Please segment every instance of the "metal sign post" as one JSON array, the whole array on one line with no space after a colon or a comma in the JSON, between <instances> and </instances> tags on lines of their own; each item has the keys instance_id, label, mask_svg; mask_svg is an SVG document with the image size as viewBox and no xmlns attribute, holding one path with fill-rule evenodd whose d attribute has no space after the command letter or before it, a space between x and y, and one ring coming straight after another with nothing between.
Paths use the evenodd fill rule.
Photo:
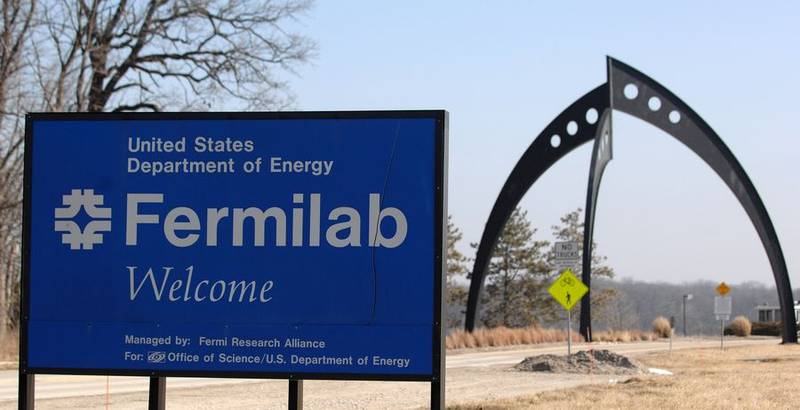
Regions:
<instances>
[{"instance_id":1,"label":"metal sign post","mask_svg":"<svg viewBox=\"0 0 800 410\"><path fill-rule=\"evenodd\" d=\"M289 383L288 408L290 410L303 410L303 380L290 380Z\"/></svg>"},{"instance_id":2,"label":"metal sign post","mask_svg":"<svg viewBox=\"0 0 800 410\"><path fill-rule=\"evenodd\" d=\"M674 330L670 329L669 342L669 352L671 356L672 348L672 341L673 331Z\"/></svg>"},{"instance_id":3,"label":"metal sign post","mask_svg":"<svg viewBox=\"0 0 800 410\"><path fill-rule=\"evenodd\" d=\"M672 341L674 332L674 328L675 320L674 316L671 316L669 321L670 325L669 344L669 352L671 356L672 348Z\"/></svg>"},{"instance_id":4,"label":"metal sign post","mask_svg":"<svg viewBox=\"0 0 800 410\"><path fill-rule=\"evenodd\" d=\"M18 387L18 405L19 409L34 409L35 393L35 374L26 374L20 369Z\"/></svg>"},{"instance_id":5,"label":"metal sign post","mask_svg":"<svg viewBox=\"0 0 800 410\"><path fill-rule=\"evenodd\" d=\"M729 296L724 296L730 292L730 287L723 282L716 287L716 291L722 296L716 296L714 300L714 314L716 315L716 319L720 321L721 326L720 335L720 349L724 350L724 322L729 319L732 312L732 298Z\"/></svg>"},{"instance_id":6,"label":"metal sign post","mask_svg":"<svg viewBox=\"0 0 800 410\"><path fill-rule=\"evenodd\" d=\"M571 310L567 310L567 337L568 351L568 355L571 355Z\"/></svg>"},{"instance_id":7,"label":"metal sign post","mask_svg":"<svg viewBox=\"0 0 800 410\"><path fill-rule=\"evenodd\" d=\"M148 410L165 410L166 383L166 377L150 377L148 404Z\"/></svg>"},{"instance_id":8,"label":"metal sign post","mask_svg":"<svg viewBox=\"0 0 800 410\"><path fill-rule=\"evenodd\" d=\"M571 354L571 310L581 299L588 292L588 288L574 275L570 269L566 269L547 290L551 295L567 312L567 338L568 354Z\"/></svg>"}]
</instances>

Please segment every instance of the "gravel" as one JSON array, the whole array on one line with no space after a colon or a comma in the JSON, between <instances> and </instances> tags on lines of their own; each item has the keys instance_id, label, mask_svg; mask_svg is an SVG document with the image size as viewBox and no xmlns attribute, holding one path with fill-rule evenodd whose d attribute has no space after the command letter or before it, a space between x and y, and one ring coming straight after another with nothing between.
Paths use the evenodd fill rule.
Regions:
<instances>
[{"instance_id":1,"label":"gravel","mask_svg":"<svg viewBox=\"0 0 800 410\"><path fill-rule=\"evenodd\" d=\"M646 369L633 360L608 350L588 350L565 356L549 354L528 357L518 364L514 368L520 371L533 372L565 373L578 374L599 374L632 375L646 373Z\"/></svg>"}]
</instances>

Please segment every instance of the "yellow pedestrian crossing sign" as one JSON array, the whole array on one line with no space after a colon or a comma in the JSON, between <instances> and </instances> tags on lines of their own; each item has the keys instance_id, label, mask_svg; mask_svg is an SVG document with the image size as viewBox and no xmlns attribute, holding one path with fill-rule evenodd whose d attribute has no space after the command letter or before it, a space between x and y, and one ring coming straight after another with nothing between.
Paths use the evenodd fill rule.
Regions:
<instances>
[{"instance_id":1,"label":"yellow pedestrian crossing sign","mask_svg":"<svg viewBox=\"0 0 800 410\"><path fill-rule=\"evenodd\" d=\"M562 273L550 287L548 291L554 299L562 305L568 311L572 309L575 305L589 290L587 286L582 283L572 272L571 270L567 269Z\"/></svg>"}]
</instances>

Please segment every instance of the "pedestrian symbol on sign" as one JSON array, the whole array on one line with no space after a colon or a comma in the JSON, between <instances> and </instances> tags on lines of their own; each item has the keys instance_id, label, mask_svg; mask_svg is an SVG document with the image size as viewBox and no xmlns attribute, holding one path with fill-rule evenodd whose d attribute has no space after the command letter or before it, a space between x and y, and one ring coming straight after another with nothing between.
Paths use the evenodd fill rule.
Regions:
<instances>
[{"instance_id":1,"label":"pedestrian symbol on sign","mask_svg":"<svg viewBox=\"0 0 800 410\"><path fill-rule=\"evenodd\" d=\"M575 277L571 270L567 269L557 279L548 290L552 297L567 310L571 310L589 290L577 277Z\"/></svg>"},{"instance_id":2,"label":"pedestrian symbol on sign","mask_svg":"<svg viewBox=\"0 0 800 410\"><path fill-rule=\"evenodd\" d=\"M553 284L549 287L548 291L555 300L564 307L567 313L567 336L568 354L571 354L571 309L585 296L589 289L581 280L574 276L571 270L567 269L561 274Z\"/></svg>"}]
</instances>

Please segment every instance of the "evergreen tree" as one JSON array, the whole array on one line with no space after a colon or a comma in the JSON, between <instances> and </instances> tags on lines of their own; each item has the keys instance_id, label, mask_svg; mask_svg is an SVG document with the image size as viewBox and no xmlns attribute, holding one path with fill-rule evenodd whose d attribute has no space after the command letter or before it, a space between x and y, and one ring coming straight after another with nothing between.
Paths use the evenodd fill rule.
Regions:
<instances>
[{"instance_id":1,"label":"evergreen tree","mask_svg":"<svg viewBox=\"0 0 800 410\"><path fill-rule=\"evenodd\" d=\"M463 236L460 230L452 220L452 215L448 215L446 239L447 240L446 255L447 268L446 272L445 313L446 327L451 328L460 327L463 321L464 311L466 304L468 292L466 285L458 283L456 279L460 276L466 274L468 271L467 263L469 259L458 250L457 245Z\"/></svg>"},{"instance_id":2,"label":"evergreen tree","mask_svg":"<svg viewBox=\"0 0 800 410\"><path fill-rule=\"evenodd\" d=\"M482 319L486 326L522 327L539 323L542 317L541 309L546 305L546 278L550 269L544 252L549 243L545 241L536 241L534 237L535 231L527 217L527 212L518 208L513 212L497 242L488 270L484 289Z\"/></svg>"},{"instance_id":3,"label":"evergreen tree","mask_svg":"<svg viewBox=\"0 0 800 410\"><path fill-rule=\"evenodd\" d=\"M574 211L568 213L561 218L561 225L556 226L552 226L554 238L558 241L562 241L577 242L582 249L583 244L584 235L583 211L579 208ZM607 309L608 305L613 303L614 299L618 296L616 290L609 288L599 289L590 292L590 302L592 305L592 310L596 313L594 319L598 319L600 315L608 314L612 309ZM613 278L614 274L613 268L605 264L607 257L600 255L596 252L597 245L593 239L591 248L592 252L591 265L592 279L600 277L605 278ZM582 274L582 261L573 271L579 278ZM547 258L552 261L554 257L551 251ZM578 307L575 311L579 311Z\"/></svg>"}]
</instances>

